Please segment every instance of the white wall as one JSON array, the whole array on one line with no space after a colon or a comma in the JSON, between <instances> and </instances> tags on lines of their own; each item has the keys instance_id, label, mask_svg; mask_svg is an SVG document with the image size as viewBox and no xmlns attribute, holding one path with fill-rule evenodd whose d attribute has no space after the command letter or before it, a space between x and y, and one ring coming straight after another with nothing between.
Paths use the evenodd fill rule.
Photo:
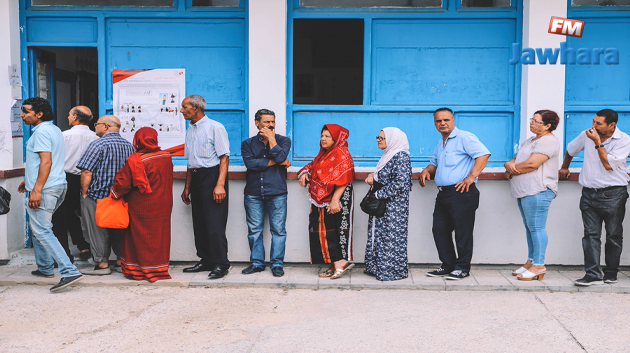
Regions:
<instances>
[{"instance_id":1,"label":"white wall","mask_svg":"<svg viewBox=\"0 0 630 353\"><path fill-rule=\"evenodd\" d=\"M250 136L256 135L258 131L253 122L255 112L260 109L270 109L276 113L276 130L278 134L286 135L286 78L287 14L287 0L256 0L249 2L249 110L249 128Z\"/></svg>"}]
</instances>

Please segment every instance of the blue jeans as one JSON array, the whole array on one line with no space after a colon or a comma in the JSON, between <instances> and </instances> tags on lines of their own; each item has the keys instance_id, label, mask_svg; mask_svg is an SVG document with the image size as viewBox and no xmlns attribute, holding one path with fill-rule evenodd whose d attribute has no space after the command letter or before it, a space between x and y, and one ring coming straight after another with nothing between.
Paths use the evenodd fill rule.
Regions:
<instances>
[{"instance_id":1,"label":"blue jeans","mask_svg":"<svg viewBox=\"0 0 630 353\"><path fill-rule=\"evenodd\" d=\"M42 197L40 205L37 209L32 209L27 206L27 210L29 217L29 223L34 236L33 241L37 266L39 271L44 274L49 275L54 274L54 264L53 259L59 264L59 273L64 277L76 276L81 274L71 262L65 251L52 231L52 215L64 200L67 189L66 184L47 188L42 191Z\"/></svg>"},{"instance_id":2,"label":"blue jeans","mask_svg":"<svg viewBox=\"0 0 630 353\"><path fill-rule=\"evenodd\" d=\"M548 236L546 230L546 223L548 215L548 211L555 194L552 190L548 189L537 194L517 199L518 204L522 217L525 226L528 246L528 260L531 260L535 266L543 266L545 262L546 249L548 242Z\"/></svg>"},{"instance_id":3,"label":"blue jeans","mask_svg":"<svg viewBox=\"0 0 630 353\"><path fill-rule=\"evenodd\" d=\"M246 213L246 220L248 227L248 238L251 251L250 261L253 265L261 268L265 268L265 252L263 238L265 208L269 216L270 230L272 237L270 256L270 264L271 268L282 267L285 253L286 233L287 203L287 194L282 195L268 196L262 196L244 195L244 202Z\"/></svg>"}]
</instances>

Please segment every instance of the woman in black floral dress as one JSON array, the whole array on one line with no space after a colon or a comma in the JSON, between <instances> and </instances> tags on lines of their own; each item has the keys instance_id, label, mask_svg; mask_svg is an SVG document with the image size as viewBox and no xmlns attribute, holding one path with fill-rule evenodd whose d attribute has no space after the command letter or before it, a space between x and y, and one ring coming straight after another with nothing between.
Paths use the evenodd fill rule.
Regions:
<instances>
[{"instance_id":1,"label":"woman in black floral dress","mask_svg":"<svg viewBox=\"0 0 630 353\"><path fill-rule=\"evenodd\" d=\"M403 279L408 277L408 254L407 250L408 238L409 199L411 188L412 169L411 165L408 140L406 134L398 128L389 127L381 130L377 139L379 148L385 150L385 154L381 157L374 174L369 175L365 182L371 185L378 183L384 185L375 193L376 199L388 199L386 213L381 217L369 216L368 237L365 257L366 273L375 275L378 280L387 281Z\"/></svg>"}]
</instances>

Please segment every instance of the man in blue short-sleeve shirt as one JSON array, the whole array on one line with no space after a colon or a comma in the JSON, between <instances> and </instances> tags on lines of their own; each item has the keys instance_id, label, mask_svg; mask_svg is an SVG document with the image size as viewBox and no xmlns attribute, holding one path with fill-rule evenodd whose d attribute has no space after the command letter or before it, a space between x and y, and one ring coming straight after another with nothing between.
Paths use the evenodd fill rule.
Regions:
<instances>
[{"instance_id":1,"label":"man in blue short-sleeve shirt","mask_svg":"<svg viewBox=\"0 0 630 353\"><path fill-rule=\"evenodd\" d=\"M439 269L426 273L430 277L443 276L450 280L459 280L469 276L473 249L473 234L475 215L479 202L479 192L475 184L478 177L485 167L490 156L490 152L479 140L474 134L456 128L454 115L452 110L448 108L440 108L434 112L434 122L437 130L442 134L429 165L422 171L419 182L424 187L433 176L439 190L436 201L433 217L433 234L440 260L442 264ZM452 234L455 230L455 246L453 243Z\"/></svg>"},{"instance_id":2,"label":"man in blue short-sleeve shirt","mask_svg":"<svg viewBox=\"0 0 630 353\"><path fill-rule=\"evenodd\" d=\"M64 170L64 140L60 129L52 123L54 116L49 102L42 98L36 97L24 100L21 116L25 124L33 126L32 135L27 142L26 155L25 180L18 186L18 192L29 192L27 211L32 232L36 261L38 269L30 274L41 277L54 277L54 261L58 262L61 281L50 289L54 292L62 289L82 279L82 275L73 264L52 231L52 215L63 201L66 193L66 182Z\"/></svg>"}]
</instances>

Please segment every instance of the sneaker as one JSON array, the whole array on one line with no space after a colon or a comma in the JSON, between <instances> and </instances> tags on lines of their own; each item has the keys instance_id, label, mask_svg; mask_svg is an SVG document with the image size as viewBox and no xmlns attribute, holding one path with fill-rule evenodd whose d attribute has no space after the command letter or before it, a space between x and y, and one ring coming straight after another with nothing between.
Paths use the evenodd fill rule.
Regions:
<instances>
[{"instance_id":1,"label":"sneaker","mask_svg":"<svg viewBox=\"0 0 630 353\"><path fill-rule=\"evenodd\" d=\"M439 277L448 275L451 271L446 270L442 268L439 268L439 269L432 271L428 272L426 275L430 277Z\"/></svg>"},{"instance_id":2,"label":"sneaker","mask_svg":"<svg viewBox=\"0 0 630 353\"><path fill-rule=\"evenodd\" d=\"M604 276L604 278L603 282L607 284L613 284L618 282L617 277L615 277L609 276L611 277Z\"/></svg>"},{"instance_id":3,"label":"sneaker","mask_svg":"<svg viewBox=\"0 0 630 353\"><path fill-rule=\"evenodd\" d=\"M50 288L50 291L53 292L59 291L71 285L72 284L81 280L85 277L81 275L76 275L78 276L62 277L60 281L57 285L56 285Z\"/></svg>"},{"instance_id":4,"label":"sneaker","mask_svg":"<svg viewBox=\"0 0 630 353\"><path fill-rule=\"evenodd\" d=\"M32 271L31 274L38 277L53 278L54 276L54 274L49 274L51 275L45 274L43 273L38 270L34 270L36 271Z\"/></svg>"},{"instance_id":5,"label":"sneaker","mask_svg":"<svg viewBox=\"0 0 630 353\"><path fill-rule=\"evenodd\" d=\"M460 280L470 276L469 272L465 272L460 270L454 270L456 271L452 271L446 278L448 280Z\"/></svg>"},{"instance_id":6,"label":"sneaker","mask_svg":"<svg viewBox=\"0 0 630 353\"><path fill-rule=\"evenodd\" d=\"M574 283L575 285L582 286L601 285L603 285L604 282L600 279L596 279L588 276L589 275L585 275L583 278L575 280Z\"/></svg>"}]
</instances>

